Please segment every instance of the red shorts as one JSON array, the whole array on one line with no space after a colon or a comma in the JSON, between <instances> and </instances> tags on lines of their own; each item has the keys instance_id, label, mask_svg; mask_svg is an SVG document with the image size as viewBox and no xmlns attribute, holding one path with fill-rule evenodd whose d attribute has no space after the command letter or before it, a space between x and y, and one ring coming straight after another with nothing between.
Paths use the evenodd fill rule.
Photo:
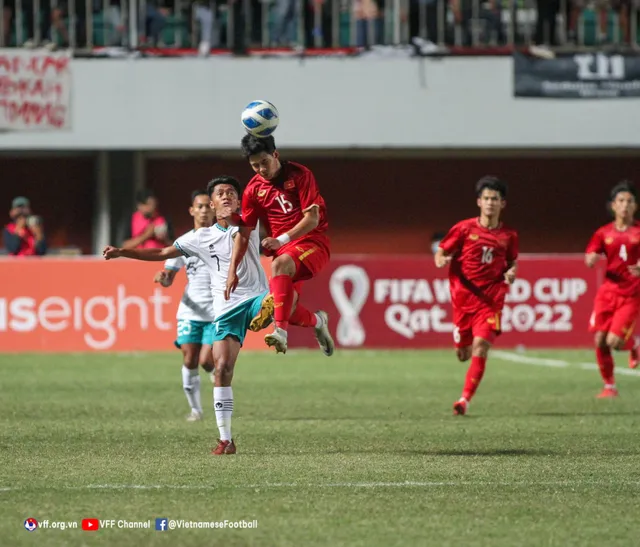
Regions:
<instances>
[{"instance_id":1,"label":"red shorts","mask_svg":"<svg viewBox=\"0 0 640 547\"><path fill-rule=\"evenodd\" d=\"M610 290L598 290L594 303L594 307L590 322L590 332L610 332L623 339L626 340L633 334L636 321L640 311L640 299L636 296L621 296Z\"/></svg>"},{"instance_id":2,"label":"red shorts","mask_svg":"<svg viewBox=\"0 0 640 547\"><path fill-rule=\"evenodd\" d=\"M293 241L281 247L277 252L278 256L285 254L289 255L293 259L296 266L296 273L292 279L294 282L307 280L316 276L326 265L330 259L330 253L328 239L324 237L312 237L308 238L304 238Z\"/></svg>"},{"instance_id":3,"label":"red shorts","mask_svg":"<svg viewBox=\"0 0 640 547\"><path fill-rule=\"evenodd\" d=\"M487 306L482 306L473 311L462 311L454 307L453 312L453 319L454 325L453 336L455 347L460 348L471 346L475 336L483 339L492 344L495 339L501 332L500 328L501 320L501 311L497 312L493 309Z\"/></svg>"}]
</instances>

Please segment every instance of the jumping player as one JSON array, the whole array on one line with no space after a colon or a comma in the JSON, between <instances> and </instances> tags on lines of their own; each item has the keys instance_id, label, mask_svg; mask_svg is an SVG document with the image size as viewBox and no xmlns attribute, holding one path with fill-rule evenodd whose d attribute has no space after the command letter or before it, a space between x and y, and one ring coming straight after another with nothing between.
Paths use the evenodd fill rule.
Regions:
<instances>
[{"instance_id":1,"label":"jumping player","mask_svg":"<svg viewBox=\"0 0 640 547\"><path fill-rule=\"evenodd\" d=\"M192 412L187 417L187 422L201 421L203 414L201 403L199 365L211 375L212 382L214 378L213 373L212 341L214 313L211 289L211 278L206 266L199 258L179 256L165 261L164 269L155 274L154 281L165 287L171 287L178 271L184 267L186 271L187 281L177 312L177 337L175 343L177 348L182 350L183 358L182 374L183 388ZM203 227L209 227L213 224L214 212L210 205L210 200L205 190L195 190L191 196L191 205L189 212L193 219L195 231Z\"/></svg>"},{"instance_id":2,"label":"jumping player","mask_svg":"<svg viewBox=\"0 0 640 547\"><path fill-rule=\"evenodd\" d=\"M270 235L262 240L263 249L274 256L271 267L270 291L273 296L273 304L268 300L252 327L261 326L261 318L269 318L272 306L275 327L273 332L265 336L265 343L280 353L287 353L288 324L306 327L313 327L319 344L324 354L331 357L334 350L334 343L328 328L328 315L323 311L312 313L301 305L299 299L292 313L295 294L300 295L301 282L313 278L328 263L330 256L330 246L326 231L328 227L325 202L320 194L313 173L307 168L297 163L281 160L272 136L260 139L248 134L241 141L243 153L256 174L246 186L242 199L242 218L233 217L233 222L240 226L239 236L235 240L225 295L229 299L238 282L236 271L241 263L248 245L250 235L260 219Z\"/></svg>"},{"instance_id":3,"label":"jumping player","mask_svg":"<svg viewBox=\"0 0 640 547\"><path fill-rule=\"evenodd\" d=\"M629 364L632 369L638 367L638 340L633 335L635 323L640 312L640 224L633 219L637 208L637 193L635 188L629 181L622 181L613 187L610 196L614 221L598 229L591 239L586 249L585 262L588 267L593 267L601 254L605 255L607 263L605 279L597 291L590 323L590 330L595 333L596 357L605 387L597 398L609 398L618 396L614 375L614 362L611 350L630 350Z\"/></svg>"},{"instance_id":4,"label":"jumping player","mask_svg":"<svg viewBox=\"0 0 640 547\"><path fill-rule=\"evenodd\" d=\"M439 269L449 264L449 277L453 311L454 330L453 334L457 358L463 362L471 358L471 364L467 372L462 395L453 405L453 415L464 415L483 377L489 350L500 330L501 315L508 287L515 280L518 254L518 237L515 231L503 225L499 217L506 205L507 187L506 183L492 176L485 176L476 183L477 204L480 210L480 216L462 221L453 226L441 242L435 256L435 264Z\"/></svg>"},{"instance_id":5,"label":"jumping player","mask_svg":"<svg viewBox=\"0 0 640 547\"><path fill-rule=\"evenodd\" d=\"M157 249L130 250L107 247L103 253L106 260L121 257L152 261L158 261L183 255L188 258L195 256L202 260L206 265L211 277L215 316L213 337L213 355L215 366L215 381L213 395L216 418L220 434L218 444L212 453L216 455L236 454L236 447L231 435L231 423L234 401L231 385L236 361L252 318L257 315L268 292L268 283L260 262L260 243L257 231L251 235L246 257L238 267L236 289L229 300L224 297L234 239L238 237L239 229L228 224L222 212L228 209L239 211L240 183L232 177L220 176L209 182L207 189L217 220L215 225L185 234L176 240L173 246Z\"/></svg>"}]
</instances>

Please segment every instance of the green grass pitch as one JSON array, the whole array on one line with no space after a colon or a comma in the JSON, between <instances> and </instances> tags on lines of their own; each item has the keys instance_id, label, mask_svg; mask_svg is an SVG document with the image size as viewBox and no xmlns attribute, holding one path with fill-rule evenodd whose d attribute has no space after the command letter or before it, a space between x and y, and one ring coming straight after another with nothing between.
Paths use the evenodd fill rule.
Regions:
<instances>
[{"instance_id":1,"label":"green grass pitch","mask_svg":"<svg viewBox=\"0 0 640 547\"><path fill-rule=\"evenodd\" d=\"M595 400L601 384L598 372L589 368L592 352L547 351L524 354L532 363L512 362L520 354L495 354L467 417L452 417L451 406L460 393L467 365L456 362L452 351L395 352L339 351L329 360L318 351L292 351L285 356L262 353L241 354L234 382L235 410L232 430L238 446L237 456L210 457L217 435L208 376L202 375L205 421L186 424L187 405L181 386L179 353L146 354L0 355L0 545L227 546L539 546L638 545L640 534L637 512L640 495L640 375L626 368L626 355L618 355L620 397L616 400ZM27 516L41 521L79 521L89 518L152 522L152 530L102 529L96 531L39 529L30 533L22 525ZM258 520L257 529L195 529L155 532L155 518L197 521Z\"/></svg>"}]
</instances>

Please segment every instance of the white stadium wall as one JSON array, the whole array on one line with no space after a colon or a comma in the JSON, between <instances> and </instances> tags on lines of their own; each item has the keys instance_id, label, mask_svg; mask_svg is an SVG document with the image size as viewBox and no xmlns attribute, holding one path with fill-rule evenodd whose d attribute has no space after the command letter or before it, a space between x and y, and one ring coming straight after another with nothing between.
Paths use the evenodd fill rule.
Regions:
<instances>
[{"instance_id":1,"label":"white stadium wall","mask_svg":"<svg viewBox=\"0 0 640 547\"><path fill-rule=\"evenodd\" d=\"M545 148L640 147L640 99L594 100L515 99L513 95L513 59L502 58L392 59L160 59L72 60L71 128L53 132L0 132L0 150L138 149L163 150L188 149L236 149L242 133L240 114L244 104L259 97L272 101L280 110L281 124L276 134L280 146L303 148L379 147L402 148L442 148L541 147Z\"/></svg>"}]
</instances>

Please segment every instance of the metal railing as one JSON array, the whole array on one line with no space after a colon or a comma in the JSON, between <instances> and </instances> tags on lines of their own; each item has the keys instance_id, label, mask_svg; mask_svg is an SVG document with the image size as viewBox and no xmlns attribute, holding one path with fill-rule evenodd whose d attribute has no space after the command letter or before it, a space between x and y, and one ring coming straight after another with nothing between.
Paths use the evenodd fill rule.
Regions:
<instances>
[{"instance_id":1,"label":"metal railing","mask_svg":"<svg viewBox=\"0 0 640 547\"><path fill-rule=\"evenodd\" d=\"M108 46L135 48L154 46L172 49L199 48L203 54L211 49L229 49L241 51L251 47L271 48L275 47L336 48L363 46L412 44L422 48L445 47L497 48L524 45L568 46L577 47L611 45L638 48L639 0L624 2L608 0L573 1L563 0L241 0L218 1L152 0L0 0L0 11L3 15L0 31L0 46L37 46L85 49Z\"/></svg>"}]
</instances>

